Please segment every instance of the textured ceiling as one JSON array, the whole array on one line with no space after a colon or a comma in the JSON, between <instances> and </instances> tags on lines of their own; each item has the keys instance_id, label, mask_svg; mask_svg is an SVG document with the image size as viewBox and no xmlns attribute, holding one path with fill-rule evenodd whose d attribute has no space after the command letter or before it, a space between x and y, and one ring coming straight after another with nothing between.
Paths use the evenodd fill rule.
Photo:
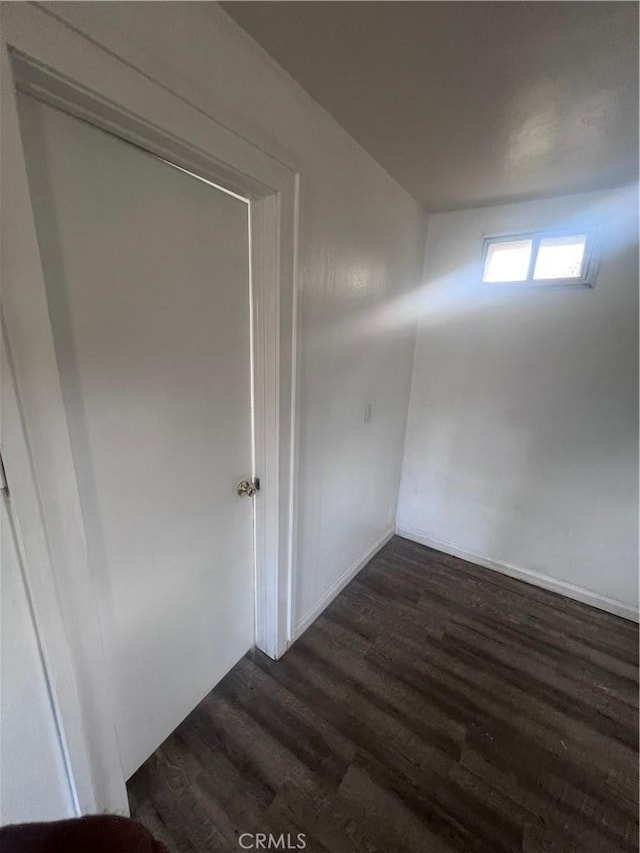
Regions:
<instances>
[{"instance_id":1,"label":"textured ceiling","mask_svg":"<svg viewBox=\"0 0 640 853\"><path fill-rule=\"evenodd\" d=\"M445 210L511 200L603 188L637 179L638 135L638 4L634 2L222 2L221 6L399 182L429 210Z\"/></svg>"}]
</instances>

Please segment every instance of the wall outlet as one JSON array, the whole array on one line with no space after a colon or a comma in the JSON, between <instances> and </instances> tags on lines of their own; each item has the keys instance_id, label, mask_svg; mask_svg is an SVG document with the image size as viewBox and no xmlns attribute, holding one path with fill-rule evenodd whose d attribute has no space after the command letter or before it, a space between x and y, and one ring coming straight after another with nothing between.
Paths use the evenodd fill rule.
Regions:
<instances>
[{"instance_id":1,"label":"wall outlet","mask_svg":"<svg viewBox=\"0 0 640 853\"><path fill-rule=\"evenodd\" d=\"M373 417L373 402L367 402L365 406L364 413L364 423L367 424L371 422Z\"/></svg>"}]
</instances>

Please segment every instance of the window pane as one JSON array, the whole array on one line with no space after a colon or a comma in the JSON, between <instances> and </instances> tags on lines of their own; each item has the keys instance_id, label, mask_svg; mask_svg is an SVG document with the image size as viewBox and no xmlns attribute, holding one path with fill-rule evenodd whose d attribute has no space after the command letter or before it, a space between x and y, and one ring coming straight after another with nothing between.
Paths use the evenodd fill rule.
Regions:
<instances>
[{"instance_id":1,"label":"window pane","mask_svg":"<svg viewBox=\"0 0 640 853\"><path fill-rule=\"evenodd\" d=\"M548 237L541 240L535 264L534 279L545 279L576 278L581 276L583 262L586 244L586 235L576 235L574 236Z\"/></svg>"},{"instance_id":2,"label":"window pane","mask_svg":"<svg viewBox=\"0 0 640 853\"><path fill-rule=\"evenodd\" d=\"M532 244L531 239L512 241L499 241L490 243L487 248L483 278L484 282L526 281L529 266Z\"/></svg>"}]
</instances>

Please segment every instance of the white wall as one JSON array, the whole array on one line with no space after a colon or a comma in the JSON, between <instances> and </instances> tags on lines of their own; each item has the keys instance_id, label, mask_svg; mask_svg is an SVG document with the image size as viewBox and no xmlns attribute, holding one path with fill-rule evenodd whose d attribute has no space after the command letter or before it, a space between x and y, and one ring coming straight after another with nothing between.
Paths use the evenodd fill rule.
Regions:
<instances>
[{"instance_id":1,"label":"white wall","mask_svg":"<svg viewBox=\"0 0 640 853\"><path fill-rule=\"evenodd\" d=\"M49 4L48 10L265 150L301 174L302 202L299 265L302 292L299 353L300 391L298 518L294 621L300 629L323 606L337 583L385 536L393 530L410 380L414 325L411 321L393 329L376 322L389 302L418 282L421 273L424 217L420 208L377 164L214 3L70 3ZM373 420L364 424L365 403L373 402Z\"/></svg>"},{"instance_id":2,"label":"white wall","mask_svg":"<svg viewBox=\"0 0 640 853\"><path fill-rule=\"evenodd\" d=\"M397 522L401 534L505 568L549 587L629 617L638 609L638 459L637 436L638 396L638 288L637 187L436 215L429 218L424 281L414 307L420 317ZM483 235L532 230L583 222L596 224L600 231L600 267L595 289L551 289L480 284L479 261Z\"/></svg>"},{"instance_id":3,"label":"white wall","mask_svg":"<svg viewBox=\"0 0 640 853\"><path fill-rule=\"evenodd\" d=\"M50 820L73 816L74 811L61 748L56 729L36 632L31 613L7 506L4 498L0 510L1 547L0 562L0 671L2 675L0 686L0 825L27 821Z\"/></svg>"}]
</instances>

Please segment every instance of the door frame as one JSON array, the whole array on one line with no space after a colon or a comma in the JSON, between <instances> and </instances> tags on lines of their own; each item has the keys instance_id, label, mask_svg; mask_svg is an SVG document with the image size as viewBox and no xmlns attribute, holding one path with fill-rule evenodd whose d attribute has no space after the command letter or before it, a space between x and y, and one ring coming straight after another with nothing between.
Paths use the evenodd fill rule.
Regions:
<instances>
[{"instance_id":1,"label":"door frame","mask_svg":"<svg viewBox=\"0 0 640 853\"><path fill-rule=\"evenodd\" d=\"M250 199L250 223L255 473L261 478L254 518L256 646L275 660L285 652L292 638L292 566L294 542L294 491L296 471L296 422L297 254L300 175L175 94L30 3L4 4L2 8L2 143L0 158L3 198L1 230L2 325L12 377L16 390L16 404L2 410L8 433L22 431L29 464L6 443L3 454L17 522L25 544L28 581L77 811L128 811L125 782L119 760L112 703L112 680L103 646L95 582L92 575L57 365L14 96L17 88L112 133L203 178ZM29 542L46 541L46 560L42 551L29 555ZM60 625L66 637L67 657L60 651Z\"/></svg>"}]
</instances>

